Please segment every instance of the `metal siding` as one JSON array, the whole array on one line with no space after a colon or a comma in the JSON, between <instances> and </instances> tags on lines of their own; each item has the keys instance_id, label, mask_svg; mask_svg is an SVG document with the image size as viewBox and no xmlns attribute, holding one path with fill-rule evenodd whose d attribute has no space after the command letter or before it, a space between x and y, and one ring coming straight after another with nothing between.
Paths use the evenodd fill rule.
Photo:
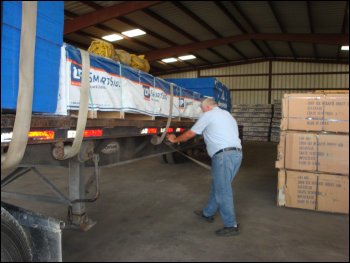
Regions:
<instances>
[{"instance_id":1,"label":"metal siding","mask_svg":"<svg viewBox=\"0 0 350 263\"><path fill-rule=\"evenodd\" d=\"M317 72L330 72L349 71L349 65L337 64L327 64L317 63L295 62L283 62L277 61L272 63L272 73L296 73Z\"/></svg>"},{"instance_id":2,"label":"metal siding","mask_svg":"<svg viewBox=\"0 0 350 263\"><path fill-rule=\"evenodd\" d=\"M268 74L268 68L269 62L255 63L201 70L199 76L221 76L216 78L231 90L232 104L268 104L268 91L234 91L237 89L269 89L269 76L233 76L221 77L224 75L231 75ZM281 99L284 93L290 93L311 92L304 90L309 88L320 89L330 89L349 88L349 74L316 74L306 75L272 75L272 84L271 103L275 99ZM303 63L305 62L288 62L272 61L272 73L296 73L319 72L340 72L349 71L349 65L335 64ZM197 71L191 71L190 72L178 73L159 76L162 78L197 78ZM285 90L274 90L272 89L287 89Z\"/></svg>"},{"instance_id":3,"label":"metal siding","mask_svg":"<svg viewBox=\"0 0 350 263\"><path fill-rule=\"evenodd\" d=\"M225 75L238 74L267 74L268 72L268 62L260 62L258 63L254 63L242 65L224 67L211 69L202 70L201 72L201 76Z\"/></svg>"},{"instance_id":4,"label":"metal siding","mask_svg":"<svg viewBox=\"0 0 350 263\"><path fill-rule=\"evenodd\" d=\"M323 75L280 75L272 77L272 89L280 88L291 89L308 89L312 88L319 89L332 89L349 88L349 83L348 85L349 78L348 74L330 75L327 74Z\"/></svg>"}]
</instances>

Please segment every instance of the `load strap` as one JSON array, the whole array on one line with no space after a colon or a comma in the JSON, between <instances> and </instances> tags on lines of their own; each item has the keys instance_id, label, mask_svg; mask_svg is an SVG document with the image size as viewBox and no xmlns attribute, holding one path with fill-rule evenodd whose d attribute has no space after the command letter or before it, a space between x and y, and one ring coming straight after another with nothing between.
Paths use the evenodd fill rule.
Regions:
<instances>
[{"instance_id":1,"label":"load strap","mask_svg":"<svg viewBox=\"0 0 350 263\"><path fill-rule=\"evenodd\" d=\"M20 39L19 70L18 91L15 122L14 123L12 140L9 146L7 153L1 155L1 170L10 170L15 168L21 161L25 152L28 140L28 133L30 129L32 111L32 107L34 84L34 61L35 53L36 35L37 13L37 1L22 1L22 19Z\"/></svg>"}]
</instances>

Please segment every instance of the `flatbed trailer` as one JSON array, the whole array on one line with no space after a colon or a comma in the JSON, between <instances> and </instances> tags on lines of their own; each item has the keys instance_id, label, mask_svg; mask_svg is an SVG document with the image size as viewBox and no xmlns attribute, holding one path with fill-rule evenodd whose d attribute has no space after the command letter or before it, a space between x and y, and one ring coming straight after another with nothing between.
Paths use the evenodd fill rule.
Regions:
<instances>
[{"instance_id":1,"label":"flatbed trailer","mask_svg":"<svg viewBox=\"0 0 350 263\"><path fill-rule=\"evenodd\" d=\"M203 141L199 138L177 145L169 145L165 142L156 145L151 141L155 137L159 137L165 130L167 119L144 120L141 116L135 115L134 119L88 119L86 125L83 139L79 153L74 157L63 160L64 148L72 145L75 135L77 119L69 116L43 115L32 114L31 125L25 152L22 160L14 170L2 177L1 186L2 190L1 194L2 198L27 200L37 202L59 203L67 207L67 218L66 222L41 215L37 213L2 202L2 224L11 224L11 236L15 235L11 243L16 243L16 249L22 251L18 256L22 259L28 259L24 251L31 251L31 260L36 261L62 261L61 240L61 230L71 228L87 231L96 223L89 218L86 208L86 203L96 202L102 190L99 186L99 167L118 165L156 156L160 156L160 161L174 163L174 151L191 151L195 148L199 149L203 147ZM6 186L29 172L33 172L40 177L41 181L55 193L56 197L39 195L41 194L31 195L18 192L6 192ZM67 167L69 195L65 196L40 170L40 166ZM12 137L12 131L16 116L15 114L1 114L1 147L2 155L6 153ZM167 132L179 134L190 128L195 120L185 119L173 119ZM95 167L94 172L89 179L86 175L86 167ZM13 251L2 241L2 250ZM9 215L3 215L3 211L13 217L12 221L6 219ZM87 194L94 185L94 194ZM19 259L12 255L8 259L14 258ZM43 239L50 241L42 243ZM10 223L15 220L15 224Z\"/></svg>"}]
</instances>

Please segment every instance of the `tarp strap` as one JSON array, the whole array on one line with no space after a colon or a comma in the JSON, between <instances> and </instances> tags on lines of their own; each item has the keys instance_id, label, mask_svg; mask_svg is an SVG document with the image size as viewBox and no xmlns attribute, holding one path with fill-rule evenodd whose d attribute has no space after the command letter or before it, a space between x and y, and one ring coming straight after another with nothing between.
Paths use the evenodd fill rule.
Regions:
<instances>
[{"instance_id":1,"label":"tarp strap","mask_svg":"<svg viewBox=\"0 0 350 263\"><path fill-rule=\"evenodd\" d=\"M30 129L31 121L33 96L34 84L34 59L35 55L36 33L37 11L37 1L22 1L22 21L20 38L19 71L19 80L17 101L16 116L13 129L13 135L7 153L1 155L1 170L10 170L15 168L22 160L28 141L28 133Z\"/></svg>"},{"instance_id":2,"label":"tarp strap","mask_svg":"<svg viewBox=\"0 0 350 263\"><path fill-rule=\"evenodd\" d=\"M81 84L80 95L80 101L78 117L77 122L76 134L75 138L71 147L64 147L64 153L63 160L73 157L78 154L83 140L84 131L86 126L88 110L89 98L89 90L90 86L89 79L90 65L90 61L89 52L79 49L81 54L82 68Z\"/></svg>"}]
</instances>

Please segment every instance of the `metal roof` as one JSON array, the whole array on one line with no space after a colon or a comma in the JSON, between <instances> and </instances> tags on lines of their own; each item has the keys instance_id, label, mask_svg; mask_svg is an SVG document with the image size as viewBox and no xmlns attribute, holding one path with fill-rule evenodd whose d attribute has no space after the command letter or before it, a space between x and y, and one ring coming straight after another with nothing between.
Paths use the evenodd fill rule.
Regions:
<instances>
[{"instance_id":1,"label":"metal roof","mask_svg":"<svg viewBox=\"0 0 350 263\"><path fill-rule=\"evenodd\" d=\"M136 28L144 30L148 34L132 38L127 38L113 43L116 49L123 49L131 53L144 54L151 64L151 75L163 74L200 69L228 64L247 63L252 61L281 60L341 63L348 63L349 51L340 51L340 45L349 45L349 8L348 1L65 1L65 30L64 41L78 47L87 49L93 39L100 38L106 34L117 33ZM177 57L186 54L194 54L197 59L166 64L160 60L169 57Z\"/></svg>"}]
</instances>

